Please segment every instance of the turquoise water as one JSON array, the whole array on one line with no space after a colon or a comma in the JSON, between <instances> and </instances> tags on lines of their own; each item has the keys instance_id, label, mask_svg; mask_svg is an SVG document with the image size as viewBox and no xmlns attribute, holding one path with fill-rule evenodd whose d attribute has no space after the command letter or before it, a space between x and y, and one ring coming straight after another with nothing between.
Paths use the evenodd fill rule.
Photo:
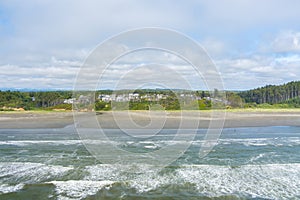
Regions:
<instances>
[{"instance_id":1,"label":"turquoise water","mask_svg":"<svg viewBox=\"0 0 300 200\"><path fill-rule=\"evenodd\" d=\"M163 169L153 165L132 163L127 165L109 164L104 164L94 158L86 149L79 139L73 127L59 129L0 129L0 199L300 199L300 127L264 127L232 128L224 129L218 143L210 153L205 158L199 158L198 155L206 130L199 130L189 149L177 160ZM146 141L131 141L123 139L118 130L109 130L112 136L117 138L117 146L126 150L136 152L154 151L172 142L172 135L176 130L166 129L161 131L160 136Z\"/></svg>"}]
</instances>

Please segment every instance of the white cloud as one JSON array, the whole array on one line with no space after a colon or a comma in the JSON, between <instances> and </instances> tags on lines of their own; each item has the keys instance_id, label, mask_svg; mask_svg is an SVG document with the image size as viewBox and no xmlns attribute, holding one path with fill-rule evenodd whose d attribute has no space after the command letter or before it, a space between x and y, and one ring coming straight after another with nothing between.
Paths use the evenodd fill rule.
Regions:
<instances>
[{"instance_id":1,"label":"white cloud","mask_svg":"<svg viewBox=\"0 0 300 200\"><path fill-rule=\"evenodd\" d=\"M300 55L298 54L293 54L295 55L283 56L279 57L274 59L274 62L277 63L284 65L285 64L294 64L292 63L300 64Z\"/></svg>"},{"instance_id":2,"label":"white cloud","mask_svg":"<svg viewBox=\"0 0 300 200\"><path fill-rule=\"evenodd\" d=\"M241 59L226 59L220 60L216 62L225 84L225 88L241 90L242 89L249 89L264 86L268 84L282 84L290 81L297 80L298 77L300 77L300 57L295 55L291 56L282 56L279 58L275 56L269 55L261 56L254 55L249 56L249 57Z\"/></svg>"},{"instance_id":3,"label":"white cloud","mask_svg":"<svg viewBox=\"0 0 300 200\"><path fill-rule=\"evenodd\" d=\"M273 67L269 66L262 66L260 67L255 67L251 69L251 71L261 73L272 73L275 69Z\"/></svg>"},{"instance_id":4,"label":"white cloud","mask_svg":"<svg viewBox=\"0 0 300 200\"><path fill-rule=\"evenodd\" d=\"M74 65L69 65L69 63L65 63L63 64L58 64L54 66L50 65L41 67L29 67L13 65L4 65L0 66L1 75L0 76L0 84L1 88L27 88L46 89L44 88L51 89L64 89L62 88L70 89L73 87L74 81L79 68L80 67Z\"/></svg>"},{"instance_id":5,"label":"white cloud","mask_svg":"<svg viewBox=\"0 0 300 200\"><path fill-rule=\"evenodd\" d=\"M300 32L288 31L284 31L277 35L275 39L272 42L270 46L271 46L271 50L275 52L300 52Z\"/></svg>"},{"instance_id":6,"label":"white cloud","mask_svg":"<svg viewBox=\"0 0 300 200\"><path fill-rule=\"evenodd\" d=\"M113 64L106 70L101 78L100 87L101 89L112 88L121 88L123 89L128 88L135 89L140 87L145 84L149 86L155 87L158 85L163 85L167 88L197 89L201 88L205 88L201 75L196 72L194 68L190 65L164 64L153 63L149 64L138 65L130 64Z\"/></svg>"},{"instance_id":7,"label":"white cloud","mask_svg":"<svg viewBox=\"0 0 300 200\"><path fill-rule=\"evenodd\" d=\"M229 53L228 50L231 49L229 45L224 43L225 42L212 38L207 38L203 40L202 39L201 44L205 50L206 50L209 55L215 58L222 57L223 57Z\"/></svg>"},{"instance_id":8,"label":"white cloud","mask_svg":"<svg viewBox=\"0 0 300 200\"><path fill-rule=\"evenodd\" d=\"M63 1L44 1L30 0L23 3L18 1L1 1L0 6L5 12L5 25L0 19L0 68L1 72L0 87L34 87L47 88L56 87L71 88L79 68L91 51L101 42L112 35L131 28L150 26L171 28L187 34L204 46L216 63L223 77L226 89L240 89L251 88L268 84L278 84L297 79L300 75L300 35L299 24L300 14L299 10L300 2L293 0L276 0L254 1L249 0L205 1L142 1L135 0L123 1L73 1L69 0ZM108 85L121 76L133 65L137 65L141 67L150 63L166 64L188 78L196 85L195 74L185 62L176 56L165 52L152 53L148 51L146 56L138 53L129 55L115 65L110 66L114 73ZM171 82L172 78L166 75L162 77ZM143 77L141 73L136 72L136 76ZM178 45L174 40L174 46Z\"/></svg>"},{"instance_id":9,"label":"white cloud","mask_svg":"<svg viewBox=\"0 0 300 200\"><path fill-rule=\"evenodd\" d=\"M208 1L199 1L197 5L202 8L201 10L203 13L203 18L200 18L200 21L206 21L207 27L214 25L211 29L224 29L223 32L232 33L238 31L249 30L250 32L253 27L257 28L264 26L265 29L270 27L279 25L283 26L287 25L296 24L299 19L300 15L299 10L299 6L300 2L296 0L266 0L262 1L244 0L227 0L221 2L217 0L212 0ZM195 5L195 10L197 7Z\"/></svg>"}]
</instances>

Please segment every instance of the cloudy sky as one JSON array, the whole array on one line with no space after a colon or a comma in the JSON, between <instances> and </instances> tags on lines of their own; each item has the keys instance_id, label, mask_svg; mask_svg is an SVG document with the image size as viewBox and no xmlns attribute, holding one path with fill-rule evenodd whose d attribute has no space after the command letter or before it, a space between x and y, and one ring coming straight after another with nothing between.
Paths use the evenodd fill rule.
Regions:
<instances>
[{"instance_id":1,"label":"cloudy sky","mask_svg":"<svg viewBox=\"0 0 300 200\"><path fill-rule=\"evenodd\" d=\"M263 86L267 84L280 84L300 79L300 1L294 0L239 0L175 1L157 0L150 1L136 0L118 1L66 0L62 1L44 0L29 0L25 1L1 0L0 8L0 88L68 89L72 89L77 74L85 60L98 44L110 37L123 31L143 27L157 27L173 29L187 35L204 47L215 64L224 82L225 89L232 90L243 90ZM128 64L139 66L143 63L143 58L135 55ZM192 74L184 65L179 73ZM195 81L192 87L196 89L201 88ZM119 79L117 71L112 78ZM170 61L171 66L181 63ZM171 83L173 77L165 76ZM144 73L150 73L148 65ZM136 76L144 70L138 69Z\"/></svg>"}]
</instances>

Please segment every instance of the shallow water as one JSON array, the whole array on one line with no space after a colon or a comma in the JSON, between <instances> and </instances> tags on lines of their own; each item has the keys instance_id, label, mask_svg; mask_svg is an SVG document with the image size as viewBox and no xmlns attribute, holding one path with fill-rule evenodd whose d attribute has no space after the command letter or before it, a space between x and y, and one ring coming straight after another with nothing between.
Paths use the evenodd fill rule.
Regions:
<instances>
[{"instance_id":1,"label":"shallow water","mask_svg":"<svg viewBox=\"0 0 300 200\"><path fill-rule=\"evenodd\" d=\"M146 164L104 164L94 158L86 149L73 128L68 127L64 129L0 129L0 199L185 199L300 199L300 127L257 127L224 129L218 143L210 153L205 158L199 158L199 152L206 130L199 130L192 144L180 158L161 170L158 166ZM121 137L118 130L109 130L118 147L133 152L141 152L154 151L173 142L172 135L177 130L165 129L155 138L144 140L128 140Z\"/></svg>"}]
</instances>

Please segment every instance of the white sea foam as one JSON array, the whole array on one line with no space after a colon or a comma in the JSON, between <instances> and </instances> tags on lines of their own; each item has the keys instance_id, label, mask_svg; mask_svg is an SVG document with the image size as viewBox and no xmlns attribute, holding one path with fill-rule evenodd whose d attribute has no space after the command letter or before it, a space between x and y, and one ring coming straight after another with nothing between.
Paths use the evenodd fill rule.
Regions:
<instances>
[{"instance_id":1,"label":"white sea foam","mask_svg":"<svg viewBox=\"0 0 300 200\"><path fill-rule=\"evenodd\" d=\"M88 172L88 175L83 179L87 180L91 180L96 181L101 180L122 181L126 181L133 177L135 177L141 174L150 173L155 173L159 172L159 169L154 167L151 165L144 164L134 165L130 165L110 164L98 164L100 165L88 166L84 169Z\"/></svg>"},{"instance_id":2,"label":"white sea foam","mask_svg":"<svg viewBox=\"0 0 300 200\"><path fill-rule=\"evenodd\" d=\"M170 180L170 176L158 176L160 168L155 168L154 166L146 164L132 165L123 165L115 164L111 165L105 164L91 166L85 167L89 174L83 179L87 180L91 180L95 181L100 180L108 180L116 182L125 182L130 187L135 189L140 192L144 192L155 189L163 184L173 182Z\"/></svg>"},{"instance_id":3,"label":"white sea foam","mask_svg":"<svg viewBox=\"0 0 300 200\"><path fill-rule=\"evenodd\" d=\"M289 146L300 145L300 138L298 137L283 137L279 138L278 137L274 138L254 138L236 139L221 139L218 141L222 144L227 144L225 145L234 144L241 144L245 146L265 146L269 145L274 146L282 146L287 145Z\"/></svg>"},{"instance_id":4,"label":"white sea foam","mask_svg":"<svg viewBox=\"0 0 300 200\"><path fill-rule=\"evenodd\" d=\"M135 145L135 142L126 140L124 141L116 141L112 139L107 141L99 140L14 140L0 141L0 145L6 145L25 146L38 144L47 145L75 145L84 143L87 144L96 144L109 143L115 145L120 145L124 144L129 145ZM237 144L241 144L247 146L265 146L269 145L276 146L281 146L286 145L291 146L300 145L300 137L283 137L281 138L256 138L234 139L220 139L218 143L226 145ZM192 145L201 146L205 140L195 140L190 142L181 140L178 141L174 140L170 140L166 139L166 140L153 141L149 140L143 141L139 141L138 143L145 146L145 148L157 148L170 145L182 144L191 143Z\"/></svg>"},{"instance_id":5,"label":"white sea foam","mask_svg":"<svg viewBox=\"0 0 300 200\"><path fill-rule=\"evenodd\" d=\"M97 181L77 180L69 180L67 181L54 181L48 182L55 185L55 190L58 196L58 200L64 200L71 199L73 200L86 198L87 196L96 194L100 189L104 188L104 187L108 189L114 183L111 181Z\"/></svg>"},{"instance_id":6,"label":"white sea foam","mask_svg":"<svg viewBox=\"0 0 300 200\"><path fill-rule=\"evenodd\" d=\"M45 180L54 179L62 176L70 170L74 168L70 167L67 167L51 165L47 165L39 163L19 162L6 162L4 163L0 163L0 184L2 184L2 187L0 187L0 192L6 192L10 190L14 191L20 189L21 185L20 184L41 182Z\"/></svg>"},{"instance_id":7,"label":"white sea foam","mask_svg":"<svg viewBox=\"0 0 300 200\"><path fill-rule=\"evenodd\" d=\"M271 157L269 156L274 156L274 152L271 152L267 153L261 153L258 155L253 156L249 161L248 163L253 163L255 161L259 160L268 156Z\"/></svg>"},{"instance_id":8,"label":"white sea foam","mask_svg":"<svg viewBox=\"0 0 300 200\"><path fill-rule=\"evenodd\" d=\"M14 192L22 189L24 185L24 184L11 185L7 184L0 184L0 195L2 192L2 194Z\"/></svg>"},{"instance_id":9,"label":"white sea foam","mask_svg":"<svg viewBox=\"0 0 300 200\"><path fill-rule=\"evenodd\" d=\"M85 170L87 171L89 175L88 175L83 179L88 180L98 181L101 180L118 180L127 179L121 175L121 172L122 166L118 165L100 164L102 165L88 166L87 166ZM125 170L125 165L124 168Z\"/></svg>"},{"instance_id":10,"label":"white sea foam","mask_svg":"<svg viewBox=\"0 0 300 200\"><path fill-rule=\"evenodd\" d=\"M300 198L300 164L267 164L265 165L247 165L235 168L220 166L203 165L195 166L186 166L177 170L178 175L182 181L191 183L196 185L196 189L200 192L212 196L219 196L229 194L238 194L246 196L270 199L283 199Z\"/></svg>"},{"instance_id":11,"label":"white sea foam","mask_svg":"<svg viewBox=\"0 0 300 200\"><path fill-rule=\"evenodd\" d=\"M144 147L144 148L151 149L155 149L159 148L155 145L147 145L145 146Z\"/></svg>"},{"instance_id":12,"label":"white sea foam","mask_svg":"<svg viewBox=\"0 0 300 200\"><path fill-rule=\"evenodd\" d=\"M7 141L0 141L0 145L7 145L22 146L26 146L35 144L39 144L56 145L72 145L81 144L81 140L11 140Z\"/></svg>"},{"instance_id":13,"label":"white sea foam","mask_svg":"<svg viewBox=\"0 0 300 200\"><path fill-rule=\"evenodd\" d=\"M88 174L81 180L55 181L49 181L55 185L55 189L59 199L81 199L94 194L103 188L108 189L116 182L126 183L125 185L141 193L147 192L170 185L177 185L180 187L186 184L194 191L198 193L213 197L235 194L239 196L270 199L296 199L300 197L300 164L295 163L293 164L274 164L244 165L236 167L212 165L186 165L172 169L167 168L160 173L160 168L150 165L133 165L103 164L88 166L82 169ZM42 164L30 163L1 163L0 168L1 181L0 192L4 193L16 191L23 187L22 183L31 183L40 182L50 177L55 180L72 168L59 166L50 166ZM269 155L265 154L259 154L254 159L259 159ZM8 184L9 181L15 181L15 184Z\"/></svg>"},{"instance_id":14,"label":"white sea foam","mask_svg":"<svg viewBox=\"0 0 300 200\"><path fill-rule=\"evenodd\" d=\"M162 187L175 184L179 186L185 184L189 184L195 192L207 195L213 197L236 194L240 196L257 198L276 199L291 199L300 197L300 164L264 164L262 165L245 165L237 167L210 165L188 165L182 166L176 169L160 173L152 166L146 165L134 166L136 167L113 165L104 165L90 166L85 169L90 173L85 179L94 181L101 180L108 180L117 182L121 181L126 182L128 186L133 188L140 193L144 193Z\"/></svg>"}]
</instances>

